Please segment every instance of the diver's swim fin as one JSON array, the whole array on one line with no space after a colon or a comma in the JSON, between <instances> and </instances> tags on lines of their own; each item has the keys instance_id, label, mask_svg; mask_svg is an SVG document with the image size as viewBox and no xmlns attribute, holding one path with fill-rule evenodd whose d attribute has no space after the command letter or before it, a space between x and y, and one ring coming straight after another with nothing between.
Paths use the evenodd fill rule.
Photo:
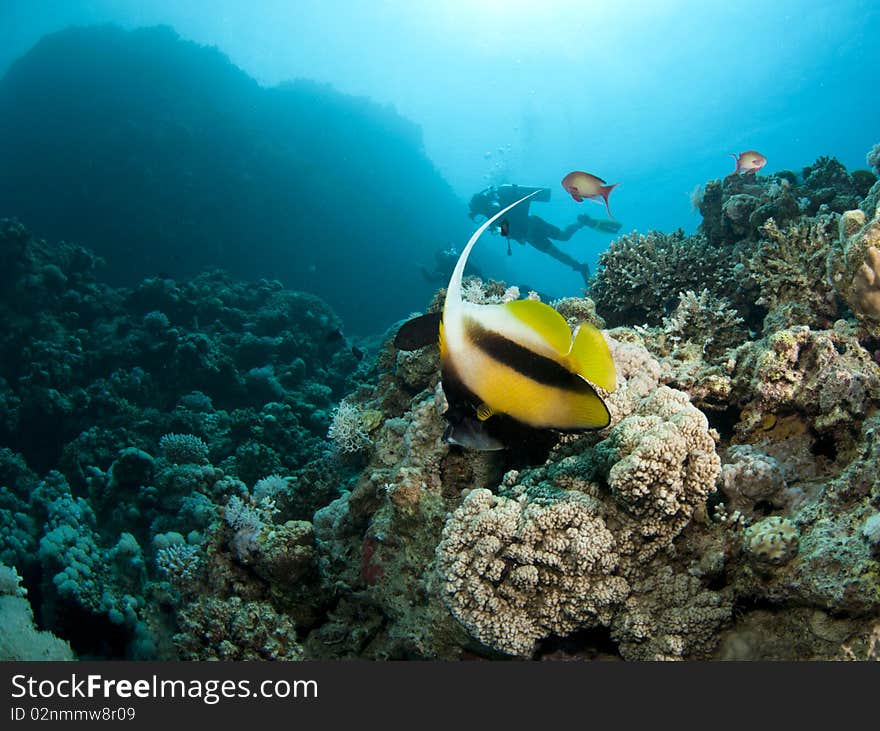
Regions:
<instances>
[{"instance_id":1,"label":"diver's swim fin","mask_svg":"<svg viewBox=\"0 0 880 731\"><path fill-rule=\"evenodd\" d=\"M439 329L442 313L438 312L432 312L414 318L403 324L399 329L394 339L394 345L398 350L411 351L438 342Z\"/></svg>"},{"instance_id":2,"label":"diver's swim fin","mask_svg":"<svg viewBox=\"0 0 880 731\"><path fill-rule=\"evenodd\" d=\"M621 223L616 221L610 220L600 220L595 227L596 229L604 232L613 233L617 233L620 229L622 225Z\"/></svg>"}]
</instances>

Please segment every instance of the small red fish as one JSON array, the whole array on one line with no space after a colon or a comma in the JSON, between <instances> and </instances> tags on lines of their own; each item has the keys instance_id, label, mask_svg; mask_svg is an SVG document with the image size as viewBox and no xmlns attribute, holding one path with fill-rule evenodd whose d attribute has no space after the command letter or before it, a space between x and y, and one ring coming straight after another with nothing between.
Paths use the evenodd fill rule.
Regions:
<instances>
[{"instance_id":1,"label":"small red fish","mask_svg":"<svg viewBox=\"0 0 880 731\"><path fill-rule=\"evenodd\" d=\"M729 155L736 160L736 167L732 174L743 174L751 172L756 172L765 166L767 162L766 158L758 152L753 150L748 150L737 155L732 153Z\"/></svg>"},{"instance_id":2,"label":"small red fish","mask_svg":"<svg viewBox=\"0 0 880 731\"><path fill-rule=\"evenodd\" d=\"M608 185L600 178L594 175L580 171L572 171L563 178L561 182L562 186L572 197L577 202L582 202L585 198L597 201L604 201L609 217L613 218L609 208L608 199L610 193L619 183Z\"/></svg>"}]
</instances>

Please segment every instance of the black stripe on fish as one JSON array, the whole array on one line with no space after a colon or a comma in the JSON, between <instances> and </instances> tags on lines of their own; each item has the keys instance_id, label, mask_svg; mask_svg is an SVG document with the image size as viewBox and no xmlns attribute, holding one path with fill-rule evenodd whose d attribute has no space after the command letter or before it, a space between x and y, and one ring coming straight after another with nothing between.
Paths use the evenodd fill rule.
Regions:
<instances>
[{"instance_id":1,"label":"black stripe on fish","mask_svg":"<svg viewBox=\"0 0 880 731\"><path fill-rule=\"evenodd\" d=\"M474 412L476 408L482 401L467 388L459 376L456 370L450 362L441 364L441 380L443 388L449 407L467 404L470 408Z\"/></svg>"},{"instance_id":2,"label":"black stripe on fish","mask_svg":"<svg viewBox=\"0 0 880 731\"><path fill-rule=\"evenodd\" d=\"M570 371L562 365L523 346L498 333L485 328L473 319L466 317L464 331L466 336L471 343L492 359L515 370L524 376L540 384L576 393L590 392L594 390L584 379Z\"/></svg>"}]
</instances>

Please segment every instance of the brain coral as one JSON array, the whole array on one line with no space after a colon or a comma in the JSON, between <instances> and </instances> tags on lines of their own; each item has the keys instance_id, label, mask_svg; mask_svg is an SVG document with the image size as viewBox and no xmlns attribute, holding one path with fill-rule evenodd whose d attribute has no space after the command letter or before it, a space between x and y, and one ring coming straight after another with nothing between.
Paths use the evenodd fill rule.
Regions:
<instances>
[{"instance_id":1,"label":"brain coral","mask_svg":"<svg viewBox=\"0 0 880 731\"><path fill-rule=\"evenodd\" d=\"M444 599L451 612L479 641L512 655L529 655L536 640L551 634L564 635L587 625L610 622L610 609L629 594L626 579L613 575L619 559L613 538L600 515L596 503L588 496L571 491L548 503L495 496L488 489L473 490L446 523L437 552L438 568L444 579Z\"/></svg>"},{"instance_id":2,"label":"brain coral","mask_svg":"<svg viewBox=\"0 0 880 731\"><path fill-rule=\"evenodd\" d=\"M762 520L748 528L744 537L744 547L747 554L751 559L758 562L779 565L785 564L797 554L799 541L799 535L796 525L790 520L780 516L772 516Z\"/></svg>"},{"instance_id":3,"label":"brain coral","mask_svg":"<svg viewBox=\"0 0 880 731\"><path fill-rule=\"evenodd\" d=\"M703 414L691 405L686 394L667 387L644 391L643 384L627 366L617 371L623 382L608 401L617 424L601 440L598 434L564 439L544 465L506 475L500 496L484 489L472 491L447 521L436 554L443 598L451 613L482 643L512 655L530 655L538 639L601 625L609 628L629 595L632 582L640 580L648 561L677 537L713 489L721 468L714 437ZM625 365L645 361L646 351L638 345L612 342L612 349L626 352ZM633 376L633 389L627 383L627 375Z\"/></svg>"},{"instance_id":4,"label":"brain coral","mask_svg":"<svg viewBox=\"0 0 880 731\"><path fill-rule=\"evenodd\" d=\"M720 463L705 415L691 405L686 394L662 386L641 404L638 412L614 427L602 447L613 462L608 474L608 483L614 497L630 514L638 518L641 532L643 536L658 536L666 533L671 525L683 525L690 519L695 505L704 501L712 489L720 468Z\"/></svg>"}]
</instances>

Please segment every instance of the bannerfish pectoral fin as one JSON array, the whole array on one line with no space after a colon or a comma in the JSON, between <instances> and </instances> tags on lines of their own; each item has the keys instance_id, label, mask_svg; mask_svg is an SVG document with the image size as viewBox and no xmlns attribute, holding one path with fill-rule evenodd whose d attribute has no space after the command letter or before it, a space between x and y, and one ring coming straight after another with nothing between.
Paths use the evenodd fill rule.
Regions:
<instances>
[{"instance_id":1,"label":"bannerfish pectoral fin","mask_svg":"<svg viewBox=\"0 0 880 731\"><path fill-rule=\"evenodd\" d=\"M495 412L489 405L485 403L481 403L476 411L477 418L481 421L485 421L493 416Z\"/></svg>"},{"instance_id":2,"label":"bannerfish pectoral fin","mask_svg":"<svg viewBox=\"0 0 880 731\"><path fill-rule=\"evenodd\" d=\"M437 343L441 312L432 312L411 319L400 327L394 339L394 345L398 350L411 351L433 344Z\"/></svg>"},{"instance_id":3,"label":"bannerfish pectoral fin","mask_svg":"<svg viewBox=\"0 0 880 731\"><path fill-rule=\"evenodd\" d=\"M616 369L607 342L601 332L594 326L585 322L579 327L571 344L571 348L566 358L568 367L587 381L609 392L613 392L616 388Z\"/></svg>"}]
</instances>

